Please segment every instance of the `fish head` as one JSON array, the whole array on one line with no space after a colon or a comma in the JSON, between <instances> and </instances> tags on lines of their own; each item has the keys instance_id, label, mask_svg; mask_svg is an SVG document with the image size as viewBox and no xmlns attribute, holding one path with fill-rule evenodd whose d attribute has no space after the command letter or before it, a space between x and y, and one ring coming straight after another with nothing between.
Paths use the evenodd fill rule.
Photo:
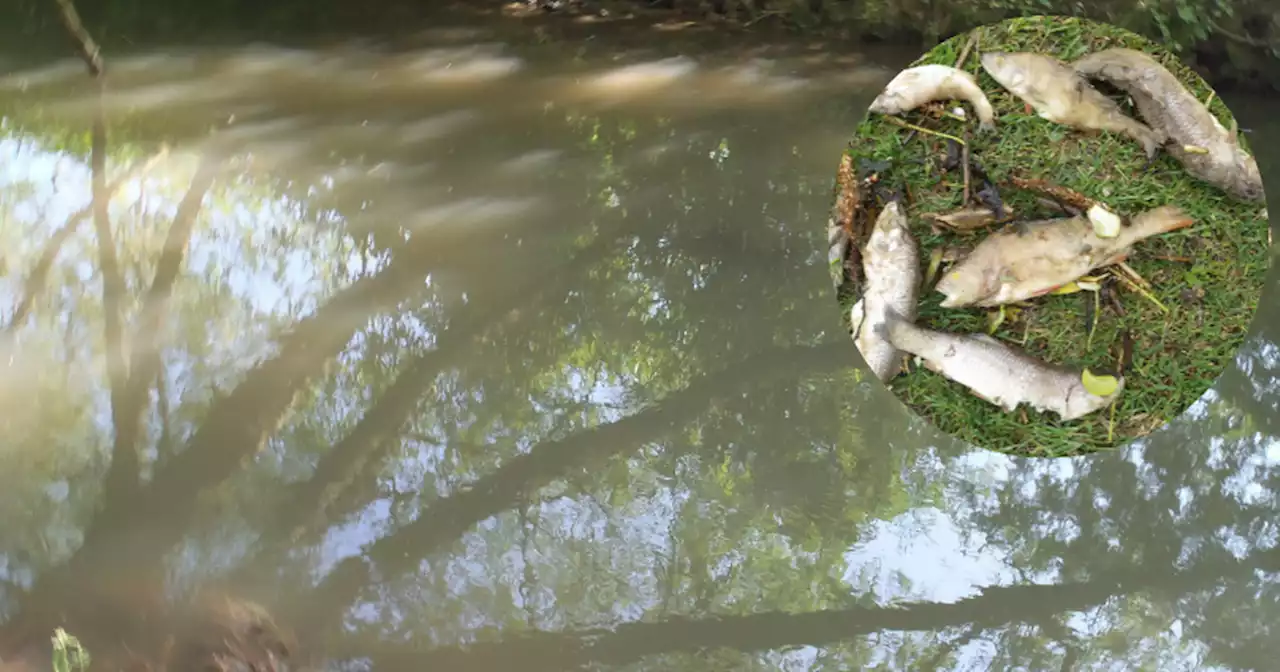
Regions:
<instances>
[{"instance_id":1,"label":"fish head","mask_svg":"<svg viewBox=\"0 0 1280 672\"><path fill-rule=\"evenodd\" d=\"M949 272L941 278L934 288L946 297L939 305L944 308L957 308L972 305L985 298L991 294L990 281L991 272L972 272L976 269L962 267Z\"/></svg>"},{"instance_id":2,"label":"fish head","mask_svg":"<svg viewBox=\"0 0 1280 672\"><path fill-rule=\"evenodd\" d=\"M1265 195L1262 180L1256 161L1251 157L1246 157L1237 163L1238 167L1232 186L1232 191L1241 199L1254 202L1265 202Z\"/></svg>"},{"instance_id":3,"label":"fish head","mask_svg":"<svg viewBox=\"0 0 1280 672\"><path fill-rule=\"evenodd\" d=\"M1000 51L984 52L980 58L981 64L990 76L1003 86L1011 90L1015 90L1021 88L1026 78L1026 68L1020 61L1018 54Z\"/></svg>"},{"instance_id":4,"label":"fish head","mask_svg":"<svg viewBox=\"0 0 1280 672\"><path fill-rule=\"evenodd\" d=\"M893 107L891 101L895 96L886 90L877 96L868 107L869 112L877 114L887 114Z\"/></svg>"},{"instance_id":5,"label":"fish head","mask_svg":"<svg viewBox=\"0 0 1280 672\"><path fill-rule=\"evenodd\" d=\"M1113 402L1123 392L1125 385L1125 379L1123 375L1115 375L1117 383L1115 388L1110 394L1100 395L1094 394L1085 389L1082 381L1076 381L1069 392L1066 402L1066 417L1081 417L1105 407Z\"/></svg>"},{"instance_id":6,"label":"fish head","mask_svg":"<svg viewBox=\"0 0 1280 672\"><path fill-rule=\"evenodd\" d=\"M900 202L896 200L891 200L884 205L878 216L874 228L878 231L885 233L901 229L905 229L907 225L907 221Z\"/></svg>"}]
</instances>

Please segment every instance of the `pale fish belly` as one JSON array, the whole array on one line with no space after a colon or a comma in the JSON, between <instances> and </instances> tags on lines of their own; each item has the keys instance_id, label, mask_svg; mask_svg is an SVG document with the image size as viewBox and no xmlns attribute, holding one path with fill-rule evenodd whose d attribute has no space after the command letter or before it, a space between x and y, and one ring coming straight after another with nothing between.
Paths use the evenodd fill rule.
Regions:
<instances>
[{"instance_id":1,"label":"pale fish belly","mask_svg":"<svg viewBox=\"0 0 1280 672\"><path fill-rule=\"evenodd\" d=\"M901 355L893 345L879 335L874 327L885 319L885 304L882 298L869 294L855 306L852 312L854 327L859 330L855 333L855 344L867 365L878 379L883 382L888 380L898 373L901 365ZM857 321L861 316L861 328Z\"/></svg>"}]
</instances>

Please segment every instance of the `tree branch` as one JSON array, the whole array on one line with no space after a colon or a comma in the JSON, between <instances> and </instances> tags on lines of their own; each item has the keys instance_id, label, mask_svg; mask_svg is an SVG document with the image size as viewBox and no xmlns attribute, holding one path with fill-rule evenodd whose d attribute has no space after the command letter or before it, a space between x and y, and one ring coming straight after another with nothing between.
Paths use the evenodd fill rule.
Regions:
<instances>
[{"instance_id":1,"label":"tree branch","mask_svg":"<svg viewBox=\"0 0 1280 672\"><path fill-rule=\"evenodd\" d=\"M100 78L104 73L105 67L100 53L100 49L83 24L74 5L71 0L55 0L60 10L60 16L69 34L75 41L79 54L86 64L91 75L96 78Z\"/></svg>"}]
</instances>

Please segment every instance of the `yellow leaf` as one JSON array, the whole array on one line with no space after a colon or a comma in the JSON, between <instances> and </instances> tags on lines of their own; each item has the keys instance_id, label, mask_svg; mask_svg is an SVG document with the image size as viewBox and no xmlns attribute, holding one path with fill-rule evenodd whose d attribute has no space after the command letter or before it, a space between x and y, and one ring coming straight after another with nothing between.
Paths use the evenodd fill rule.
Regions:
<instances>
[{"instance_id":1,"label":"yellow leaf","mask_svg":"<svg viewBox=\"0 0 1280 672\"><path fill-rule=\"evenodd\" d=\"M987 334L993 334L1006 319L1006 311L1003 305L998 308L998 311L988 313L988 325Z\"/></svg>"},{"instance_id":2,"label":"yellow leaf","mask_svg":"<svg viewBox=\"0 0 1280 672\"><path fill-rule=\"evenodd\" d=\"M1101 238L1112 238L1117 237L1121 229L1121 218L1098 202L1088 210L1087 217L1091 224L1096 235Z\"/></svg>"},{"instance_id":3,"label":"yellow leaf","mask_svg":"<svg viewBox=\"0 0 1280 672\"><path fill-rule=\"evenodd\" d=\"M1104 397L1113 394L1118 387L1119 383L1117 379L1113 376L1107 375L1096 376L1086 368L1082 372L1082 383L1085 389L1091 394Z\"/></svg>"}]
</instances>

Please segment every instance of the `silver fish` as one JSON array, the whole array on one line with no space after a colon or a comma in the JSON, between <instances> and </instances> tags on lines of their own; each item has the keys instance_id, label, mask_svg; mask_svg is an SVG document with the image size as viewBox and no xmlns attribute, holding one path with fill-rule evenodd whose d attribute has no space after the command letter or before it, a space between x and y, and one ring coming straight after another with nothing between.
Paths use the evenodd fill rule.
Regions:
<instances>
[{"instance_id":1,"label":"silver fish","mask_svg":"<svg viewBox=\"0 0 1280 672\"><path fill-rule=\"evenodd\" d=\"M1102 397L1086 390L1083 383L1083 369L1053 365L1035 358L1020 349L981 333L955 334L930 330L916 325L890 310L875 328L880 336L901 350L920 357L928 368L964 386L977 396L1010 412L1024 403L1039 411L1052 411L1065 421L1075 420L1107 406L1120 395L1124 387L1124 376L1116 376L1118 385L1111 394Z\"/></svg>"},{"instance_id":2,"label":"silver fish","mask_svg":"<svg viewBox=\"0 0 1280 672\"><path fill-rule=\"evenodd\" d=\"M897 114L917 108L931 101L948 100L964 100L971 104L979 121L979 131L989 131L994 129L994 111L985 94L978 85L975 77L967 72L950 66L931 64L906 69L897 74L870 105L870 112L882 114Z\"/></svg>"},{"instance_id":3,"label":"silver fish","mask_svg":"<svg viewBox=\"0 0 1280 672\"><path fill-rule=\"evenodd\" d=\"M888 381L901 371L901 354L871 328L884 319L885 310L893 309L899 315L914 319L918 310L919 287L919 248L909 229L908 220L899 203L894 201L885 206L878 217L863 251L862 260L865 277L865 288L862 297L851 309L852 331L855 343L864 360L880 381Z\"/></svg>"},{"instance_id":4,"label":"silver fish","mask_svg":"<svg viewBox=\"0 0 1280 672\"><path fill-rule=\"evenodd\" d=\"M1117 104L1092 87L1085 79L1069 66L1052 56L1027 52L986 52L981 57L981 65L1000 85L1034 108L1040 117L1052 122L1080 129L1108 131L1127 135L1141 144L1148 158L1155 156L1164 139L1157 131L1123 113Z\"/></svg>"},{"instance_id":5,"label":"silver fish","mask_svg":"<svg viewBox=\"0 0 1280 672\"><path fill-rule=\"evenodd\" d=\"M1244 201L1261 202L1265 200L1262 179L1255 159L1239 146L1234 121L1231 129L1224 128L1216 117L1170 72L1150 55L1132 49L1112 48L1083 56L1073 63L1073 69L1085 77L1106 81L1128 93L1139 113L1150 126L1167 136L1166 150L1194 176Z\"/></svg>"},{"instance_id":6,"label":"silver fish","mask_svg":"<svg viewBox=\"0 0 1280 672\"><path fill-rule=\"evenodd\" d=\"M1075 280L1095 269L1122 261L1136 243L1148 237L1188 226L1194 222L1180 208L1160 205L1137 215L1113 237L1100 237L1087 215L1021 223L989 235L938 282L935 289L947 297L939 304L946 309L973 305L987 307L1020 301L1044 294Z\"/></svg>"}]
</instances>

